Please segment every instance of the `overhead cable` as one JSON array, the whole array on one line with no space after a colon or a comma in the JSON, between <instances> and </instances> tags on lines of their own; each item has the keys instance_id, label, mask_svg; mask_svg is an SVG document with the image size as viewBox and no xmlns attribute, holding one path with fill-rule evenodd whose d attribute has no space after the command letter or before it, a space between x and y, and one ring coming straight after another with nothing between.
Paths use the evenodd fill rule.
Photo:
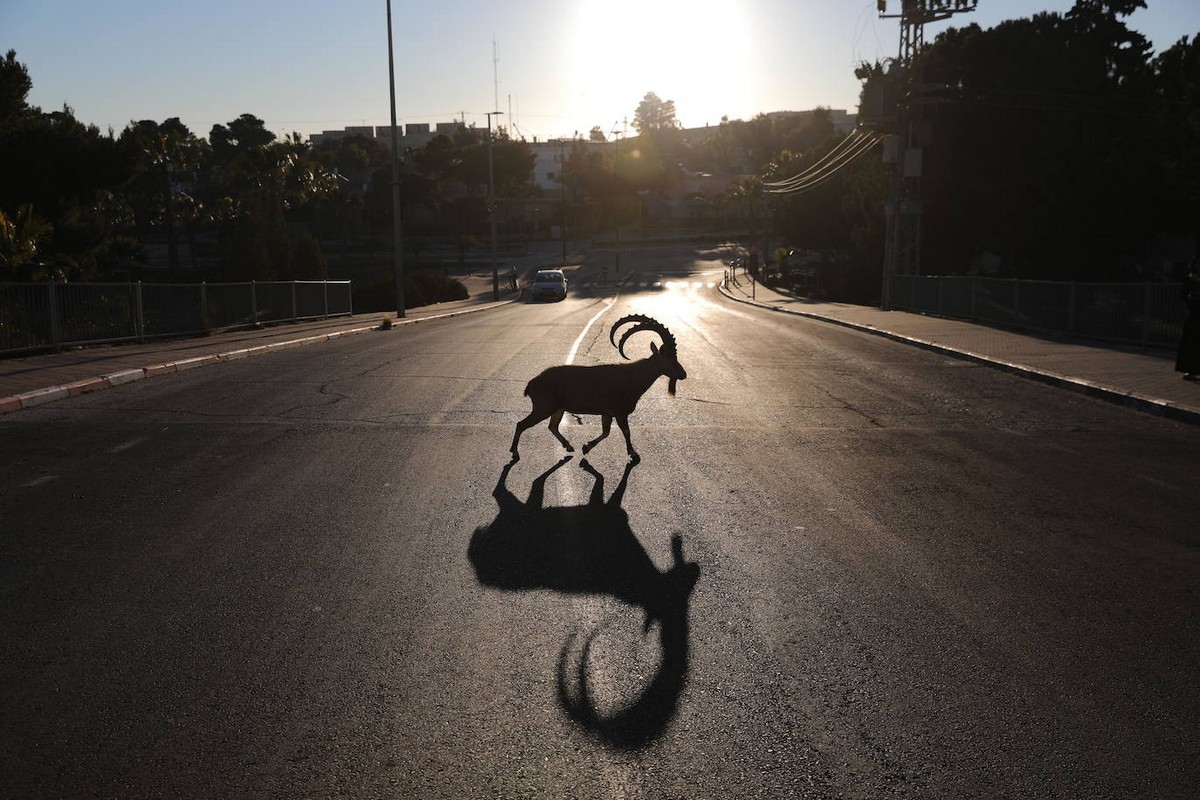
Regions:
<instances>
[{"instance_id":1,"label":"overhead cable","mask_svg":"<svg viewBox=\"0 0 1200 800\"><path fill-rule=\"evenodd\" d=\"M813 174L804 181L790 184L786 187L768 190L772 194L798 194L812 189L824 183L845 167L853 163L872 149L877 142L867 137L855 149L846 153L844 157L836 163L829 165L819 173Z\"/></svg>"},{"instance_id":2,"label":"overhead cable","mask_svg":"<svg viewBox=\"0 0 1200 800\"><path fill-rule=\"evenodd\" d=\"M857 128L851 135L845 138L821 159L803 172L789 178L779 181L767 182L763 185L770 189L777 188L784 188L790 185L803 182L813 175L821 171L827 162L838 159L847 151L851 150L860 145L865 138L873 142L875 138L874 134L866 132L861 128Z\"/></svg>"},{"instance_id":3,"label":"overhead cable","mask_svg":"<svg viewBox=\"0 0 1200 800\"><path fill-rule=\"evenodd\" d=\"M770 185L766 192L774 194L798 194L812 189L832 178L840 170L856 161L872 149L880 141L873 135L863 135L852 146L842 151L836 160L825 165L819 169L811 169L784 183Z\"/></svg>"}]
</instances>

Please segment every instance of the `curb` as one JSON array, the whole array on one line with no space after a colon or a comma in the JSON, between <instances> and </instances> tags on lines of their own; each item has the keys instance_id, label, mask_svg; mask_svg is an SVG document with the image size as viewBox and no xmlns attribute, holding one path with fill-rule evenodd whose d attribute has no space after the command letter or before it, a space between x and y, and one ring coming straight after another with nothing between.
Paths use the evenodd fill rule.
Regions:
<instances>
[{"instance_id":1,"label":"curb","mask_svg":"<svg viewBox=\"0 0 1200 800\"><path fill-rule=\"evenodd\" d=\"M920 339L899 334L869 325L834 318L815 313L769 305L732 294L723 279L719 286L721 293L731 300L771 311L804 317L868 333L927 350L991 367L1057 387L1074 391L1144 412L1190 424L1200 424L1200 412L1161 399L1149 397L1137 393L1113 389L1096 383L1055 373Z\"/></svg>"},{"instance_id":2,"label":"curb","mask_svg":"<svg viewBox=\"0 0 1200 800\"><path fill-rule=\"evenodd\" d=\"M141 368L129 369L8 396L0 397L0 414L6 414L86 393L106 389L139 380L184 371L214 364L267 354L278 350L320 343L343 337L382 329L377 324L298 338L219 353L156 364ZM392 320L392 327L449 318L497 308L520 300L520 296L507 300L490 302L441 314Z\"/></svg>"}]
</instances>

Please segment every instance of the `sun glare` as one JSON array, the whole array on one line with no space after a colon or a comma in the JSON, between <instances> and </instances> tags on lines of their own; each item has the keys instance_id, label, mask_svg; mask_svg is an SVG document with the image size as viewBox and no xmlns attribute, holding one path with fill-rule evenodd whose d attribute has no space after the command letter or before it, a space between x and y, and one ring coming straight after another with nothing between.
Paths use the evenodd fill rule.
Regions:
<instances>
[{"instance_id":1,"label":"sun glare","mask_svg":"<svg viewBox=\"0 0 1200 800\"><path fill-rule=\"evenodd\" d=\"M687 125L715 124L754 91L750 81L753 47L745 14L735 3L710 0L585 0L580 4L570 57L572 103L581 109L621 109L621 116L631 119L635 108L647 92L654 92L664 100L674 100L679 119ZM613 122L597 119L597 123L609 127Z\"/></svg>"}]
</instances>

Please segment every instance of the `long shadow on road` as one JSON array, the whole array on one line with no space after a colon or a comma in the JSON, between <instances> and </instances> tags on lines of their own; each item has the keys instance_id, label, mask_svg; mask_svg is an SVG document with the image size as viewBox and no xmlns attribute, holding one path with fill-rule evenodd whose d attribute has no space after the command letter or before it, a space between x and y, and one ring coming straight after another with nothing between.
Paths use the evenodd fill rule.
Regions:
<instances>
[{"instance_id":1,"label":"long shadow on road","mask_svg":"<svg viewBox=\"0 0 1200 800\"><path fill-rule=\"evenodd\" d=\"M646 636L657 623L661 659L655 672L638 696L623 706L604 714L589 676L589 653L599 629L571 634L561 649L558 665L558 703L570 719L607 745L620 750L637 750L660 737L675 714L679 697L687 679L689 652L688 604L700 573L698 565L684 560L680 535L672 538L673 564L663 572L657 568L630 527L629 518L621 504L635 461L628 462L616 491L604 500L604 477L585 460L579 465L596 479L587 505L543 508L545 483L548 477L571 460L569 455L534 480L527 500L522 502L505 486L512 463L503 469L493 494L500 508L495 521L474 531L467 553L481 584L508 591L547 589L563 593L612 596L642 611Z\"/></svg>"}]
</instances>

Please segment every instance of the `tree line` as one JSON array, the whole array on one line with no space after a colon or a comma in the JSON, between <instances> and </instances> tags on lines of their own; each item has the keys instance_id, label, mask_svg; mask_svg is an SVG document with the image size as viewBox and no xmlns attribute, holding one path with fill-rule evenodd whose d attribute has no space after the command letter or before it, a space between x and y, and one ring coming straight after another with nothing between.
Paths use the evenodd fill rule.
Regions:
<instances>
[{"instance_id":1,"label":"tree line","mask_svg":"<svg viewBox=\"0 0 1200 800\"><path fill-rule=\"evenodd\" d=\"M912 140L921 150L921 273L935 275L981 274L1030 279L1108 281L1179 280L1200 245L1200 35L1185 36L1159 53L1126 21L1144 0L1078 0L1070 11L1010 20L986 30L977 25L948 28L920 51L907 71L893 61L862 64L855 74L864 82L858 122L882 135ZM790 248L822 252L830 290L844 299L877 300L884 235L884 212L894 174L878 154L859 160L809 192L780 196L764 192L762 181L780 181L815 166L843 140L843 135L809 125L807 142L793 130L782 140L776 122L758 118L742 126L760 130L741 146L760 156L757 173L735 186L763 230ZM769 144L753 149L755 138Z\"/></svg>"},{"instance_id":2,"label":"tree line","mask_svg":"<svg viewBox=\"0 0 1200 800\"><path fill-rule=\"evenodd\" d=\"M924 210L923 266L930 275L984 270L1015 277L1086 280L1133 280L1169 278L1186 264L1200 232L1200 36L1185 37L1156 55L1146 37L1128 27L1126 17L1147 4L1141 0L1078 0L1070 11L1007 21L985 31L976 24L944 31L916 59L913 96L905 98L925 142L922 196Z\"/></svg>"},{"instance_id":3,"label":"tree line","mask_svg":"<svg viewBox=\"0 0 1200 800\"><path fill-rule=\"evenodd\" d=\"M1146 4L1141 0L1078 0L1070 11L1010 20L986 30L974 24L946 29L919 52L908 72L892 61L864 64L855 72L863 84L858 122L881 135L913 140L921 150L921 273L933 275L980 274L1031 279L1105 281L1179 280L1200 242L1200 35L1185 36L1155 55L1147 39L1127 25L1128 16ZM884 246L884 212L894 174L876 150L808 192L781 196L764 192L762 181L780 181L814 167L844 139L842 134L809 126L807 142L791 130L783 141L776 122L758 118L742 126L759 129L758 172L736 186L761 229L789 249L821 252L826 289L843 299L875 301Z\"/></svg>"},{"instance_id":4,"label":"tree line","mask_svg":"<svg viewBox=\"0 0 1200 800\"><path fill-rule=\"evenodd\" d=\"M313 146L294 134L280 140L252 113L213 127L205 140L177 119L133 121L117 135L80 122L69 107L47 113L27 103L33 80L11 49L0 63L0 159L5 165L5 180L0 183L0 280L87 280L141 277L146 267L148 241L164 246L169 276L214 280L308 279L326 277L327 267L322 241L357 247L380 231L390 233L392 210L390 149L385 142L360 136ZM403 205L432 209L422 232L431 235L466 233L485 215L488 162L486 132L466 127L404 153L401 181ZM514 197L532 191L533 156L525 142L512 141L502 129L493 136L494 175L499 189ZM405 243L419 248L420 235Z\"/></svg>"}]
</instances>

